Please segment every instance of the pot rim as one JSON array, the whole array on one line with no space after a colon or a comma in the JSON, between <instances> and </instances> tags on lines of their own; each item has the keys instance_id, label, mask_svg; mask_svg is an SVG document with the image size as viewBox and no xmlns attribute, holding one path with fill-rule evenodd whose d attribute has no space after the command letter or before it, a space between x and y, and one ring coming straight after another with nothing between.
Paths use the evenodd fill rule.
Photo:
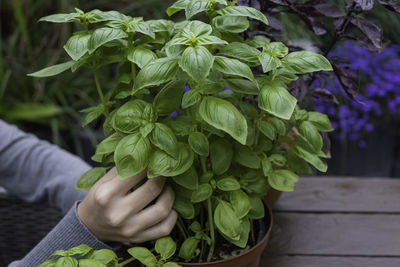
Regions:
<instances>
[{"instance_id":1,"label":"pot rim","mask_svg":"<svg viewBox=\"0 0 400 267\"><path fill-rule=\"evenodd\" d=\"M266 208L268 209L269 216L270 218L270 222L268 230L267 230L265 235L262 240L245 252L243 253L227 259L215 261L207 262L200 262L196 263L194 262L190 263L180 262L174 262L181 265L183 264L187 265L206 266L210 264L214 264L225 263L236 260L238 258L248 254L262 245L268 239L272 229L273 223L272 209L271 208L267 203L264 203Z\"/></svg>"}]
</instances>

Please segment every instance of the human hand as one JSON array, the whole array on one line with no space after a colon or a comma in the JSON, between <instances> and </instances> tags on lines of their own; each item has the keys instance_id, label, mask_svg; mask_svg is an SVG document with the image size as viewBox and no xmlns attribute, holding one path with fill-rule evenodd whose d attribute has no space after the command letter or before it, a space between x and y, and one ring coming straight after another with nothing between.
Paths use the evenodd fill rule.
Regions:
<instances>
[{"instance_id":1,"label":"human hand","mask_svg":"<svg viewBox=\"0 0 400 267\"><path fill-rule=\"evenodd\" d=\"M153 240L163 236L169 235L175 224L177 218L177 214L172 208L174 201L174 191L168 186L164 187L165 177L156 177L149 180L132 192L129 190L146 177L146 170L132 177L122 180L120 178L115 167L114 167L91 188L82 202L78 205L77 212L80 219L98 239L105 242L110 241L117 241L125 243L141 243L149 240ZM156 203L147 207L153 200L158 197Z\"/></svg>"}]
</instances>

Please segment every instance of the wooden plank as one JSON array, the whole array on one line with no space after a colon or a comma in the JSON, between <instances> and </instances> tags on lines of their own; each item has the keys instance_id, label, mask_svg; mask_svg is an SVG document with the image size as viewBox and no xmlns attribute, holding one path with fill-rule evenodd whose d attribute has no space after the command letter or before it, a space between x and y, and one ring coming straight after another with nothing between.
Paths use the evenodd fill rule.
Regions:
<instances>
[{"instance_id":1,"label":"wooden plank","mask_svg":"<svg viewBox=\"0 0 400 267\"><path fill-rule=\"evenodd\" d=\"M331 177L327 178L321 177L302 177L296 185L295 192L283 193L274 207L275 210L282 211L294 211L333 212L370 212L393 213L400 213L400 179L380 178L355 178Z\"/></svg>"},{"instance_id":2,"label":"wooden plank","mask_svg":"<svg viewBox=\"0 0 400 267\"><path fill-rule=\"evenodd\" d=\"M332 257L310 256L273 256L263 253L259 267L360 267L358 266L367 267L396 267L400 266L400 258L362 257Z\"/></svg>"},{"instance_id":3,"label":"wooden plank","mask_svg":"<svg viewBox=\"0 0 400 267\"><path fill-rule=\"evenodd\" d=\"M400 256L400 215L374 214L319 214L289 213L283 212L274 214L274 224L269 244L266 250L269 253L276 255L329 255L336 256L340 255L357 256Z\"/></svg>"}]
</instances>

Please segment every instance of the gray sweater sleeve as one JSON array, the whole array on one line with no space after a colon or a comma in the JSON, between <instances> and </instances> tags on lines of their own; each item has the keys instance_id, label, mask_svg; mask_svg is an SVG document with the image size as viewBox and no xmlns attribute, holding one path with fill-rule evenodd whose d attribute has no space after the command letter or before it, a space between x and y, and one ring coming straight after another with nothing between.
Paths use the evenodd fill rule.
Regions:
<instances>
[{"instance_id":1,"label":"gray sweater sleeve","mask_svg":"<svg viewBox=\"0 0 400 267\"><path fill-rule=\"evenodd\" d=\"M27 255L22 260L9 264L13 267L22 266L26 267L35 266L47 259L50 254L58 249L65 249L82 244L88 244L96 249L111 248L98 240L83 224L79 219L76 212L77 201L82 200L87 192L75 190L75 183L81 174L91 167L75 156L55 146L40 140L33 135L24 133L14 126L9 125L0 120L0 186L4 187L11 194L30 202L42 200L46 200L50 203L61 209L63 213L68 212L65 216L45 238Z\"/></svg>"}]
</instances>

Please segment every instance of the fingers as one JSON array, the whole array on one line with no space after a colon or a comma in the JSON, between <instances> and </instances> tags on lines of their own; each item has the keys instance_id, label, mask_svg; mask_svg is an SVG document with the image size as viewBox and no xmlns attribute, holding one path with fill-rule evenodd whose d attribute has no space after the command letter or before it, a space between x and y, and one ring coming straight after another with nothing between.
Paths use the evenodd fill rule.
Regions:
<instances>
[{"instance_id":1,"label":"fingers","mask_svg":"<svg viewBox=\"0 0 400 267\"><path fill-rule=\"evenodd\" d=\"M170 234L172 230L175 225L177 218L177 213L173 210L172 210L166 219L155 225L137 234L132 238L129 241L132 243L142 243L150 240L154 240L164 236L166 236Z\"/></svg>"},{"instance_id":2,"label":"fingers","mask_svg":"<svg viewBox=\"0 0 400 267\"><path fill-rule=\"evenodd\" d=\"M140 182L141 180L145 178L147 174L147 170L144 170L137 174L131 177L125 179L121 179L118 174L116 167L114 167L100 180L101 182L101 186L107 187L107 191L112 195L124 195L130 191L130 189Z\"/></svg>"},{"instance_id":3,"label":"fingers","mask_svg":"<svg viewBox=\"0 0 400 267\"><path fill-rule=\"evenodd\" d=\"M126 195L126 196L123 200L123 205L130 208L130 212L134 213L138 213L139 211L143 209L157 197L161 192L163 188L165 182L165 178L160 176L160 177L151 178L133 192Z\"/></svg>"},{"instance_id":4,"label":"fingers","mask_svg":"<svg viewBox=\"0 0 400 267\"><path fill-rule=\"evenodd\" d=\"M174 202L174 193L171 187L167 185L159 197L156 203L144 209L135 215L128 218L123 230L126 236L130 237L166 219L169 215L173 206Z\"/></svg>"}]
</instances>

